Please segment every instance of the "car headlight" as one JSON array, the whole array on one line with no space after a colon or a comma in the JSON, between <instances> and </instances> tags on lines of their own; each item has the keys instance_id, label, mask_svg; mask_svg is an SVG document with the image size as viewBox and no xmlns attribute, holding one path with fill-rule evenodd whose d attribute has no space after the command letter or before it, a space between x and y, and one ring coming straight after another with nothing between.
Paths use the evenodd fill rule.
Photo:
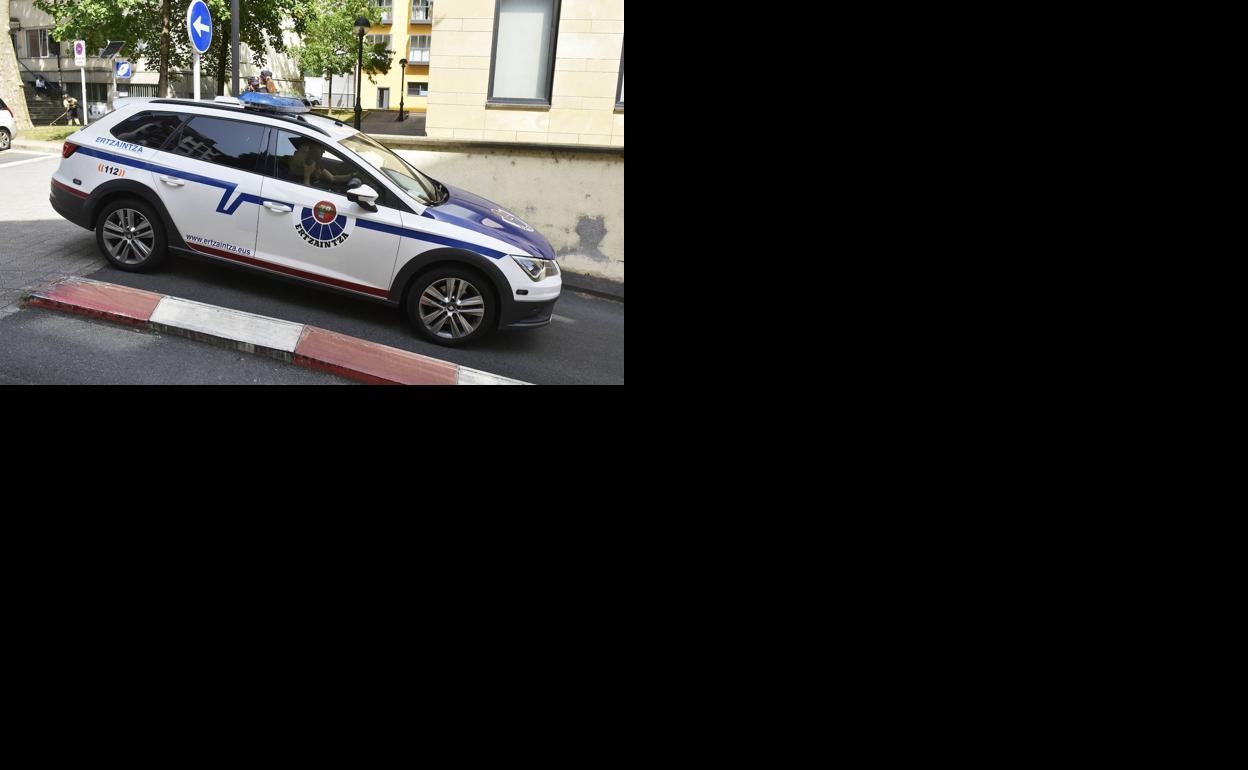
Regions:
<instances>
[{"instance_id":1,"label":"car headlight","mask_svg":"<svg viewBox=\"0 0 1248 770\"><path fill-rule=\"evenodd\" d=\"M511 257L533 281L540 281L547 277L555 276L559 274L559 269L555 261L528 257L516 256Z\"/></svg>"}]
</instances>

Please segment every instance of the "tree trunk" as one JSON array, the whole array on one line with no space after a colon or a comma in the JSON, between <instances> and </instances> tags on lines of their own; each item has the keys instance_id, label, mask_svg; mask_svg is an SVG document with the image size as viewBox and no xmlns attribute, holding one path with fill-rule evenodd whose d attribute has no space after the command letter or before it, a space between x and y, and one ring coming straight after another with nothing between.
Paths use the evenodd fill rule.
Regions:
<instances>
[{"instance_id":1,"label":"tree trunk","mask_svg":"<svg viewBox=\"0 0 1248 770\"><path fill-rule=\"evenodd\" d=\"M163 98L167 98L172 95L168 93L169 81L170 25L171 14L170 7L170 0L164 0L162 11L162 30L160 42L160 62L159 66L158 95Z\"/></svg>"},{"instance_id":2,"label":"tree trunk","mask_svg":"<svg viewBox=\"0 0 1248 770\"><path fill-rule=\"evenodd\" d=\"M18 129L30 129L32 126L27 105L25 92L20 75L20 68L10 35L10 0L0 0L0 24L3 28L2 40L0 40L0 91L4 94L6 104L12 112Z\"/></svg>"},{"instance_id":3,"label":"tree trunk","mask_svg":"<svg viewBox=\"0 0 1248 770\"><path fill-rule=\"evenodd\" d=\"M222 97L225 93L225 87L228 76L229 58L230 49L225 37L218 35L214 32L214 36L217 38L218 50L217 89L217 95Z\"/></svg>"}]
</instances>

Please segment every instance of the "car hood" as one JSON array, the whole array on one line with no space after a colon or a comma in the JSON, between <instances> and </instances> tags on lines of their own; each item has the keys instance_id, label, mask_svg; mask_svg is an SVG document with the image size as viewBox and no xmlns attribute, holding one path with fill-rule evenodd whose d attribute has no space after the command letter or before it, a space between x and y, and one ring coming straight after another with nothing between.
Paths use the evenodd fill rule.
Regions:
<instances>
[{"instance_id":1,"label":"car hood","mask_svg":"<svg viewBox=\"0 0 1248 770\"><path fill-rule=\"evenodd\" d=\"M439 221L465 227L513 245L529 254L551 260L555 260L555 253L548 240L523 220L505 208L478 195L444 183L450 195L446 202L426 209L425 215Z\"/></svg>"}]
</instances>

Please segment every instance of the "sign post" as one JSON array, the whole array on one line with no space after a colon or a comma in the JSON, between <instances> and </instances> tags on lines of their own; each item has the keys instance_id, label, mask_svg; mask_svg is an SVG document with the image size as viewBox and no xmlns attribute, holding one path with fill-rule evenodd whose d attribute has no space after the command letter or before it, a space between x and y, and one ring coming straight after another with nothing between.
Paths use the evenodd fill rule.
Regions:
<instances>
[{"instance_id":1,"label":"sign post","mask_svg":"<svg viewBox=\"0 0 1248 770\"><path fill-rule=\"evenodd\" d=\"M213 31L211 14L204 0L193 0L187 10L187 32L193 48L193 63L194 99L199 100L201 95L200 76L200 65L201 55L207 51L211 44Z\"/></svg>"},{"instance_id":2,"label":"sign post","mask_svg":"<svg viewBox=\"0 0 1248 770\"><path fill-rule=\"evenodd\" d=\"M82 89L81 95L82 97L79 106L81 108L82 120L82 126L87 126L89 121L88 114L88 101L85 75L86 53L85 40L76 40L73 46L75 61L75 66L80 68L81 85Z\"/></svg>"}]
</instances>

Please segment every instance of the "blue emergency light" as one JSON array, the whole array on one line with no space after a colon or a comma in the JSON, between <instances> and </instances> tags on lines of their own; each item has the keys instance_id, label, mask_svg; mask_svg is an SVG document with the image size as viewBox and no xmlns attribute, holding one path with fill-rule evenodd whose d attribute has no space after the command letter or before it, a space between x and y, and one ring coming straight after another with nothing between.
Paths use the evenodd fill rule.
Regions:
<instances>
[{"instance_id":1,"label":"blue emergency light","mask_svg":"<svg viewBox=\"0 0 1248 770\"><path fill-rule=\"evenodd\" d=\"M245 92L239 96L239 100L245 108L279 113L298 114L307 113L311 111L309 104L304 99L257 92Z\"/></svg>"}]
</instances>

